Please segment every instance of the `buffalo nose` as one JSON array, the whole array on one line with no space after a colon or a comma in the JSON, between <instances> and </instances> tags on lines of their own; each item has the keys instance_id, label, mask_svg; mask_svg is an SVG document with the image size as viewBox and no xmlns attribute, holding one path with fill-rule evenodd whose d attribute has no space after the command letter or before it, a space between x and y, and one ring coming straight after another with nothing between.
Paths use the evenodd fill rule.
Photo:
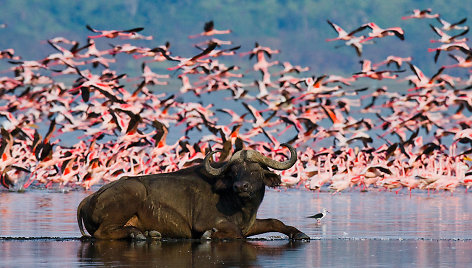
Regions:
<instances>
[{"instance_id":1,"label":"buffalo nose","mask_svg":"<svg viewBox=\"0 0 472 268\"><path fill-rule=\"evenodd\" d=\"M241 192L247 191L249 187L249 183L247 182L237 182L233 185L233 189L236 191Z\"/></svg>"}]
</instances>

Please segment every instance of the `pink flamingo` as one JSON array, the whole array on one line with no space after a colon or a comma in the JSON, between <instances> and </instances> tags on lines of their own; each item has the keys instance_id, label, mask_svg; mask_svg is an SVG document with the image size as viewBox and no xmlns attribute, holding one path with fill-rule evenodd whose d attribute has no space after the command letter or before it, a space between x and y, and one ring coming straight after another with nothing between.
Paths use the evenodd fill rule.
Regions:
<instances>
[{"instance_id":1,"label":"pink flamingo","mask_svg":"<svg viewBox=\"0 0 472 268\"><path fill-rule=\"evenodd\" d=\"M414 14L407 16L403 16L402 18L403 20L416 18L416 19L435 18L439 18L439 14L430 14L432 13L432 9L430 8L426 8L428 9L419 10L421 9L415 9L411 12Z\"/></svg>"},{"instance_id":2,"label":"pink flamingo","mask_svg":"<svg viewBox=\"0 0 472 268\"><path fill-rule=\"evenodd\" d=\"M440 22L442 26L441 29L445 31L456 30L464 30L468 29L468 26L460 26L460 24L464 24L467 20L467 18L464 18L454 23L450 23L438 16L436 19Z\"/></svg>"},{"instance_id":3,"label":"pink flamingo","mask_svg":"<svg viewBox=\"0 0 472 268\"><path fill-rule=\"evenodd\" d=\"M398 70L402 66L404 62L411 62L412 58L413 57L399 57L391 55L385 59L385 60L372 65L373 67L377 67L385 64L388 66L391 64L395 64Z\"/></svg>"},{"instance_id":4,"label":"pink flamingo","mask_svg":"<svg viewBox=\"0 0 472 268\"><path fill-rule=\"evenodd\" d=\"M142 63L142 77L144 78L144 82L145 84L158 85L166 85L169 83L166 81L163 82L158 80L158 79L165 78L170 78L170 75L166 74L167 75L162 75L155 73L151 70L149 66L144 63Z\"/></svg>"},{"instance_id":5,"label":"pink flamingo","mask_svg":"<svg viewBox=\"0 0 472 268\"><path fill-rule=\"evenodd\" d=\"M328 39L325 40L328 42L332 41L341 40L348 41L354 38L354 34L358 32L363 29L361 29L359 28L355 30L348 33L346 31L336 24L333 23L329 20L327 20L327 23L337 32L338 36L339 37Z\"/></svg>"},{"instance_id":6,"label":"pink flamingo","mask_svg":"<svg viewBox=\"0 0 472 268\"><path fill-rule=\"evenodd\" d=\"M19 56L14 56L15 52L14 49L10 48L8 49L0 50L0 59L21 60Z\"/></svg>"},{"instance_id":7,"label":"pink flamingo","mask_svg":"<svg viewBox=\"0 0 472 268\"><path fill-rule=\"evenodd\" d=\"M97 30L86 24L86 28L91 31L100 34L93 36L88 36L88 38L92 39L104 37L109 38L115 38L119 36L122 37L132 37L135 33L143 30L145 28L140 27L127 30Z\"/></svg>"},{"instance_id":8,"label":"pink flamingo","mask_svg":"<svg viewBox=\"0 0 472 268\"><path fill-rule=\"evenodd\" d=\"M455 64L443 66L445 68L454 68L458 67L463 68L471 68L472 66L472 54L470 54L465 58L457 55L449 54L450 57L454 59L457 63Z\"/></svg>"},{"instance_id":9,"label":"pink flamingo","mask_svg":"<svg viewBox=\"0 0 472 268\"><path fill-rule=\"evenodd\" d=\"M374 38L382 38L388 36L392 36L394 35L403 41L404 39L404 32L402 28L398 27L392 27L384 29L379 27L378 25L372 22L363 25L357 29L358 31L362 30L366 28L370 28L372 32L369 32L368 37L362 40L361 42L365 42L370 40Z\"/></svg>"},{"instance_id":10,"label":"pink flamingo","mask_svg":"<svg viewBox=\"0 0 472 268\"><path fill-rule=\"evenodd\" d=\"M291 63L286 61L280 64L285 68L279 73L279 75L283 75L289 73L295 72L298 73L305 72L310 70L310 67L302 67L298 65L293 66Z\"/></svg>"},{"instance_id":11,"label":"pink flamingo","mask_svg":"<svg viewBox=\"0 0 472 268\"><path fill-rule=\"evenodd\" d=\"M466 38L458 39L457 38L464 35L468 33L469 29L467 29L460 33L453 35L452 36L445 33L440 29L430 24L430 26L435 33L440 37L440 39L434 40L430 40L431 43L437 43L437 42L449 44L447 43L458 43L465 42L469 39Z\"/></svg>"},{"instance_id":12,"label":"pink flamingo","mask_svg":"<svg viewBox=\"0 0 472 268\"><path fill-rule=\"evenodd\" d=\"M355 37L345 42L346 47L347 46L351 46L355 49L358 56L361 57L363 49L363 45L366 40L365 36L358 36L360 37Z\"/></svg>"},{"instance_id":13,"label":"pink flamingo","mask_svg":"<svg viewBox=\"0 0 472 268\"><path fill-rule=\"evenodd\" d=\"M167 69L172 71L173 70L181 69L182 68L192 66L198 63L208 63L211 61L207 60L202 60L202 58L207 57L209 53L217 47L217 43L210 43L207 48L200 53L190 58L180 58L172 57L168 56L166 51L163 51L162 55L167 59L171 61L176 61L180 63L176 66L168 68Z\"/></svg>"},{"instance_id":14,"label":"pink flamingo","mask_svg":"<svg viewBox=\"0 0 472 268\"><path fill-rule=\"evenodd\" d=\"M436 83L435 83L444 69L444 67L440 68L430 79L426 77L420 69L414 65L410 63L408 63L410 67L410 68L414 73L415 74L417 79L410 79L410 82L414 84L415 86L416 87L410 90L416 90L424 88L428 88L440 86L444 84L444 82Z\"/></svg>"},{"instance_id":15,"label":"pink flamingo","mask_svg":"<svg viewBox=\"0 0 472 268\"><path fill-rule=\"evenodd\" d=\"M367 60L361 60L362 68L361 72L355 73L352 77L356 79L363 77L367 77L373 79L379 80L386 79L395 79L399 76L398 75L394 75L390 73L397 72L404 72L402 71L388 71L390 70L376 71L376 70L372 68L371 61Z\"/></svg>"},{"instance_id":16,"label":"pink flamingo","mask_svg":"<svg viewBox=\"0 0 472 268\"><path fill-rule=\"evenodd\" d=\"M437 62L437 60L441 51L448 51L459 50L467 54L470 53L470 49L468 45L464 42L460 42L458 43L454 43L444 44L436 48L428 48L428 52L432 52L436 51L434 58L434 61Z\"/></svg>"}]
</instances>

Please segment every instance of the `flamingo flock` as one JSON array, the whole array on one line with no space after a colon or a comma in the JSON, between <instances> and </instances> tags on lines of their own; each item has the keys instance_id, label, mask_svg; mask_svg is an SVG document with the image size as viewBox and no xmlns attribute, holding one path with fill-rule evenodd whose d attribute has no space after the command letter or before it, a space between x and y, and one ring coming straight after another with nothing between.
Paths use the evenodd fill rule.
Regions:
<instances>
[{"instance_id":1,"label":"flamingo flock","mask_svg":"<svg viewBox=\"0 0 472 268\"><path fill-rule=\"evenodd\" d=\"M1 71L0 84L1 145L0 182L4 188L18 191L30 188L73 187L88 188L115 180L122 176L175 171L200 162L209 151L222 149L219 159L225 160L235 149L249 147L277 159L283 159L286 153L278 141L288 142L297 149L299 161L291 169L280 172L284 186L338 192L351 189L370 190L401 190L454 191L461 187L467 189L472 186L472 91L472 78L452 77L445 71L466 68L470 74L472 52L468 46L466 18L452 24L428 10L417 10L402 19L436 19L441 25L425 27L441 37L432 44L440 43L431 52L447 51L457 64L438 67L436 73L428 78L414 62L414 58L389 55L381 63L362 58L360 70L354 70L351 76L328 74L313 75L309 68L273 59L282 52L256 43L251 49L232 45L233 41L215 39L214 35L229 36L232 30L215 30L213 21L205 23L203 32L187 36L198 41L195 45L196 52L186 56L173 55L171 43L146 47L127 43L137 39L152 43L153 37L139 34L144 28L133 28L129 30L99 30L86 26L94 35L88 36L86 45L59 36L47 41L56 52L38 60L24 60L11 48L0 51L0 62L9 67ZM362 25L349 33L328 19L339 36L326 40L356 47L357 55L362 56L362 45L373 44L376 38L396 37L391 42L408 42L408 32L399 27L381 28L372 22ZM138 62L141 69L134 75L120 73L117 61L119 57ZM99 41L106 38L106 43L116 42L103 49L99 49ZM371 81L381 83L385 79L396 82L373 87ZM244 58L247 66L233 65ZM174 88L169 92L161 89L170 85Z\"/></svg>"}]
</instances>

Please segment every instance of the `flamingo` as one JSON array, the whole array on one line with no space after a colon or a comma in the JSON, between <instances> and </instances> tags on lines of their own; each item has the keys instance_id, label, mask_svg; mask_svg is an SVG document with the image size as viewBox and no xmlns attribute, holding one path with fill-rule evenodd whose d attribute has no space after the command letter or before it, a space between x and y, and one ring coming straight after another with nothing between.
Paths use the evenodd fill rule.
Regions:
<instances>
[{"instance_id":1,"label":"flamingo","mask_svg":"<svg viewBox=\"0 0 472 268\"><path fill-rule=\"evenodd\" d=\"M454 23L450 23L438 16L436 19L442 24L441 30L447 31L454 30L465 30L469 28L468 26L460 26L460 24L464 24L467 20L467 18L464 18Z\"/></svg>"},{"instance_id":2,"label":"flamingo","mask_svg":"<svg viewBox=\"0 0 472 268\"><path fill-rule=\"evenodd\" d=\"M214 28L214 24L213 20L209 21L204 24L204 31L198 34L188 36L190 37L188 38L196 38L202 36L210 36L215 35L228 34L232 32L230 29L224 30L218 30Z\"/></svg>"},{"instance_id":3,"label":"flamingo","mask_svg":"<svg viewBox=\"0 0 472 268\"><path fill-rule=\"evenodd\" d=\"M147 51L146 49L129 44L122 44L118 45L112 45L112 49L110 53L110 54L114 56L119 53L123 53L132 54L136 53L141 54Z\"/></svg>"},{"instance_id":4,"label":"flamingo","mask_svg":"<svg viewBox=\"0 0 472 268\"><path fill-rule=\"evenodd\" d=\"M349 176L348 177L343 179L333 180L330 186L329 185L329 189L334 190L333 194L340 192L348 188L352 185L352 183Z\"/></svg>"},{"instance_id":5,"label":"flamingo","mask_svg":"<svg viewBox=\"0 0 472 268\"><path fill-rule=\"evenodd\" d=\"M78 42L74 40L70 40L66 38L58 36L59 37L53 37L55 38L48 39L48 43L49 42L56 44L61 43L73 45L76 45Z\"/></svg>"},{"instance_id":6,"label":"flamingo","mask_svg":"<svg viewBox=\"0 0 472 268\"><path fill-rule=\"evenodd\" d=\"M0 173L4 173L5 169L12 164L16 162L12 155L13 139L12 135L8 131L1 127L2 141L0 148L1 159L0 166Z\"/></svg>"},{"instance_id":7,"label":"flamingo","mask_svg":"<svg viewBox=\"0 0 472 268\"><path fill-rule=\"evenodd\" d=\"M142 53L137 55L133 55L134 60L135 59L139 59L143 57L153 57L152 61L162 62L168 60L164 55L168 56L169 54L170 42L166 42L165 44L151 49L142 51Z\"/></svg>"},{"instance_id":8,"label":"flamingo","mask_svg":"<svg viewBox=\"0 0 472 268\"><path fill-rule=\"evenodd\" d=\"M359 28L355 30L348 33L346 31L336 24L333 23L329 20L327 20L327 23L338 33L338 37L329 39L326 39L327 42L339 40L349 41L355 37L354 34L362 30L363 29Z\"/></svg>"},{"instance_id":9,"label":"flamingo","mask_svg":"<svg viewBox=\"0 0 472 268\"><path fill-rule=\"evenodd\" d=\"M345 77L337 75L329 75L326 79L325 83L330 83L339 82L347 86L350 86L352 82L355 82L356 80L356 78L352 77Z\"/></svg>"},{"instance_id":10,"label":"flamingo","mask_svg":"<svg viewBox=\"0 0 472 268\"><path fill-rule=\"evenodd\" d=\"M57 61L62 62L70 66L76 66L81 65L84 63L75 61L73 60L77 57L76 55L82 50L91 45L89 44L88 44L82 47L79 47L79 43L77 43L69 50L63 48L48 40L48 42L52 47L58 51L59 51L59 53L51 54L49 56L42 60L42 63L46 65L51 61Z\"/></svg>"},{"instance_id":11,"label":"flamingo","mask_svg":"<svg viewBox=\"0 0 472 268\"><path fill-rule=\"evenodd\" d=\"M404 20L416 18L416 19L435 18L439 18L440 15L438 14L430 14L432 13L432 9L430 8L426 8L428 9L419 10L421 9L415 9L411 12L414 14L407 16L403 16L402 19Z\"/></svg>"},{"instance_id":12,"label":"flamingo","mask_svg":"<svg viewBox=\"0 0 472 268\"><path fill-rule=\"evenodd\" d=\"M465 58L457 55L449 54L450 57L454 59L457 63L455 64L443 66L445 68L454 68L458 67L463 68L471 68L472 66L472 54L470 54Z\"/></svg>"},{"instance_id":13,"label":"flamingo","mask_svg":"<svg viewBox=\"0 0 472 268\"><path fill-rule=\"evenodd\" d=\"M267 84L271 84L271 83L270 79L271 75L268 69L272 66L280 63L279 62L279 61L268 62L265 57L266 54L270 59L272 53L278 53L278 51L272 51L269 49L261 47L256 42L256 49L255 47L251 53L250 51L250 60L255 54L257 58L256 62L253 66L253 70L256 71L260 71L263 76L263 83Z\"/></svg>"},{"instance_id":14,"label":"flamingo","mask_svg":"<svg viewBox=\"0 0 472 268\"><path fill-rule=\"evenodd\" d=\"M281 63L281 65L285 68L277 75L283 75L289 73L295 72L298 73L305 72L310 70L310 67L302 67L298 65L293 66L290 62L284 61L286 62Z\"/></svg>"},{"instance_id":15,"label":"flamingo","mask_svg":"<svg viewBox=\"0 0 472 268\"><path fill-rule=\"evenodd\" d=\"M386 78L387 79L395 79L399 76L397 74L393 75L390 73L397 72L402 72L405 70L395 71L384 70L382 71L376 71L372 66L371 61L367 60L363 60L359 62L362 64L362 68L361 72L355 73L352 77L356 79L362 77L367 77L372 79L381 80Z\"/></svg>"},{"instance_id":16,"label":"flamingo","mask_svg":"<svg viewBox=\"0 0 472 268\"><path fill-rule=\"evenodd\" d=\"M410 68L414 73L416 77L417 78L408 80L416 86L411 90L416 90L424 88L428 88L440 86L444 84L444 82L435 83L435 82L439 77L439 76L445 68L441 67L430 79L426 77L422 71L416 66L410 63L407 64L411 67Z\"/></svg>"},{"instance_id":17,"label":"flamingo","mask_svg":"<svg viewBox=\"0 0 472 268\"><path fill-rule=\"evenodd\" d=\"M467 29L460 33L456 34L452 36L445 33L441 30L438 28L430 24L430 26L435 33L441 38L437 40L430 40L431 43L435 43L437 42L449 44L447 43L458 43L465 42L469 39L466 38L458 39L456 38L464 35L468 33L469 29Z\"/></svg>"},{"instance_id":18,"label":"flamingo","mask_svg":"<svg viewBox=\"0 0 472 268\"><path fill-rule=\"evenodd\" d=\"M180 62L179 63L179 64L173 67L166 68L169 70L175 70L195 65L195 64L200 63L206 62L207 63L211 61L207 60L202 60L201 58L207 57L209 53L217 47L217 43L210 43L207 48L198 54L190 58L177 58L168 56L166 51L162 51L162 54L167 60ZM162 49L156 48L157 50L161 50Z\"/></svg>"},{"instance_id":19,"label":"flamingo","mask_svg":"<svg viewBox=\"0 0 472 268\"><path fill-rule=\"evenodd\" d=\"M272 49L268 47L264 47L262 46L257 42L255 42L255 45L253 49L249 51L238 54L242 57L246 55L249 55L250 60L251 59L259 53L262 52L269 58L271 58L272 54L276 54L280 53L280 50L276 49Z\"/></svg>"},{"instance_id":20,"label":"flamingo","mask_svg":"<svg viewBox=\"0 0 472 268\"><path fill-rule=\"evenodd\" d=\"M165 78L170 78L170 75L166 74L167 75L162 75L154 73L150 68L150 67L143 62L142 65L142 75L145 84L158 85L166 85L169 83L166 81L163 82L158 80L158 79Z\"/></svg>"},{"instance_id":21,"label":"flamingo","mask_svg":"<svg viewBox=\"0 0 472 268\"><path fill-rule=\"evenodd\" d=\"M346 47L347 46L351 46L355 49L358 56L361 57L362 55L363 48L363 44L366 39L366 37L364 36L358 36L360 37L355 37L345 42Z\"/></svg>"},{"instance_id":22,"label":"flamingo","mask_svg":"<svg viewBox=\"0 0 472 268\"><path fill-rule=\"evenodd\" d=\"M370 22L363 25L356 30L360 31L366 28L370 28L372 32L369 32L368 37L362 40L361 41L361 42L365 42L370 40L374 38L382 38L388 36L392 36L394 35L403 41L404 39L404 32L402 28L398 27L392 27L384 29L379 27L378 25L373 22Z\"/></svg>"},{"instance_id":23,"label":"flamingo","mask_svg":"<svg viewBox=\"0 0 472 268\"><path fill-rule=\"evenodd\" d=\"M316 170L316 174L312 175L309 179L309 183L308 181L307 186L310 190L316 190L316 189L320 190L323 185L333 178L333 175L331 159L331 155L328 155L325 161L324 167L324 171L322 171L321 166L321 157L318 157L317 162ZM315 172L308 169L306 169L306 172L311 172L311 173Z\"/></svg>"},{"instance_id":24,"label":"flamingo","mask_svg":"<svg viewBox=\"0 0 472 268\"><path fill-rule=\"evenodd\" d=\"M325 86L326 83L322 82L327 78L327 75L323 75L321 76L320 76L315 79L315 77L311 77L305 78L299 81L298 83L304 83L307 87L304 93L293 100L297 100L302 99L310 95L315 95L315 96L319 94L333 92L338 90L342 88L339 85L331 87Z\"/></svg>"},{"instance_id":25,"label":"flamingo","mask_svg":"<svg viewBox=\"0 0 472 268\"><path fill-rule=\"evenodd\" d=\"M10 48L8 49L0 50L0 59L4 59L16 60L20 60L20 57L18 56L14 56L15 53L14 49Z\"/></svg>"},{"instance_id":26,"label":"flamingo","mask_svg":"<svg viewBox=\"0 0 472 268\"><path fill-rule=\"evenodd\" d=\"M385 64L388 66L391 64L395 64L398 70L402 66L404 62L411 62L412 58L413 57L399 57L391 55L385 59L385 60L372 65L373 67L377 67Z\"/></svg>"},{"instance_id":27,"label":"flamingo","mask_svg":"<svg viewBox=\"0 0 472 268\"><path fill-rule=\"evenodd\" d=\"M470 53L470 49L468 45L464 42L460 42L456 43L452 43L444 44L436 48L428 48L428 52L432 52L436 51L434 58L434 61L437 62L437 60L441 51L448 51L459 50L467 54Z\"/></svg>"},{"instance_id":28,"label":"flamingo","mask_svg":"<svg viewBox=\"0 0 472 268\"><path fill-rule=\"evenodd\" d=\"M88 36L88 38L92 39L104 37L109 38L115 38L119 36L122 37L126 37L131 38L134 34L134 33L142 31L145 28L140 27L134 28L127 30L97 30L93 28L89 25L86 25L86 28L91 31L95 33L99 33L98 35L92 36Z\"/></svg>"}]
</instances>

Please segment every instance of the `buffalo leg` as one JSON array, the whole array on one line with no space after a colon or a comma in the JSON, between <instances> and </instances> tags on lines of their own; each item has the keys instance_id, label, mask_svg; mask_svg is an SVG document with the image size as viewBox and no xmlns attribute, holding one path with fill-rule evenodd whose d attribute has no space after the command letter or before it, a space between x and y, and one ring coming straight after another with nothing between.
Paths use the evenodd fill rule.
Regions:
<instances>
[{"instance_id":1,"label":"buffalo leg","mask_svg":"<svg viewBox=\"0 0 472 268\"><path fill-rule=\"evenodd\" d=\"M295 240L304 239L309 239L309 237L305 234L296 228L291 226L286 225L279 220L275 219L256 219L256 220L252 227L251 227L246 235L246 237L259 234L270 232L277 232L282 233L286 235L291 239L297 239Z\"/></svg>"},{"instance_id":2,"label":"buffalo leg","mask_svg":"<svg viewBox=\"0 0 472 268\"><path fill-rule=\"evenodd\" d=\"M141 231L135 227L133 226L127 226L112 224L101 224L99 228L94 232L93 236L99 239L113 239L111 240L120 239L131 239L129 238L141 239L145 238Z\"/></svg>"},{"instance_id":3,"label":"buffalo leg","mask_svg":"<svg viewBox=\"0 0 472 268\"><path fill-rule=\"evenodd\" d=\"M245 237L242 234L240 229L233 223L224 221L217 224L213 231L211 231L211 236L207 238L218 239L241 239Z\"/></svg>"}]
</instances>

